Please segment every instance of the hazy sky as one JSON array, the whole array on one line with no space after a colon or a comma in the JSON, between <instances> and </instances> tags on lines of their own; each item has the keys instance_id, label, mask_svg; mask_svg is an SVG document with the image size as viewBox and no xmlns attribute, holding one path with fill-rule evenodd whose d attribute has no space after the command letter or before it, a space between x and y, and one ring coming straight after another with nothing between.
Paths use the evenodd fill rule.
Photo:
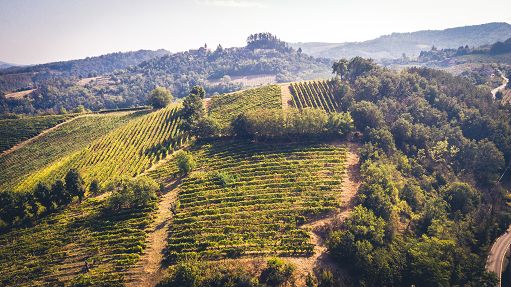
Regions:
<instances>
[{"instance_id":1,"label":"hazy sky","mask_svg":"<svg viewBox=\"0 0 511 287\"><path fill-rule=\"evenodd\" d=\"M213 47L220 43L225 47L242 45L249 34L257 32L272 32L283 40L292 42L307 41L340 42L365 40L393 32L407 32L426 29L440 29L458 26L491 22L511 22L511 0L480 1L464 0L270 0L105 0L0 0L0 61L22 64L31 64L93 56L111 52L162 48L172 51L179 51L198 47L206 43Z\"/></svg>"}]
</instances>

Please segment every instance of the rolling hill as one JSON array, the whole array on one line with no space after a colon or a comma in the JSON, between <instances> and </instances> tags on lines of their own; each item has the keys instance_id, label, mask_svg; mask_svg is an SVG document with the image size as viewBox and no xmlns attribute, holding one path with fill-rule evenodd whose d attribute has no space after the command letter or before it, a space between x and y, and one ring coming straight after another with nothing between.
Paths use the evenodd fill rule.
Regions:
<instances>
[{"instance_id":1,"label":"rolling hill","mask_svg":"<svg viewBox=\"0 0 511 287\"><path fill-rule=\"evenodd\" d=\"M477 47L483 45L505 40L511 36L511 25L507 23L489 23L487 24L459 27L442 30L429 30L406 33L394 33L376 38L371 40L360 42L334 43L307 42L301 43L290 43L291 46L297 48L301 47L304 52L313 56L335 59L344 58L350 58L358 56L380 60L383 59L394 59L401 58L403 54L413 58L418 56L421 51L430 49L433 46L441 49L446 48L456 48L467 45L471 47Z\"/></svg>"},{"instance_id":2,"label":"rolling hill","mask_svg":"<svg viewBox=\"0 0 511 287\"><path fill-rule=\"evenodd\" d=\"M493 100L488 87L474 85L470 80L433 69L413 68L397 71L383 68L368 60L354 59L349 62L342 78L274 84L206 98L196 87L184 99L161 108L99 113L85 113L75 116L52 129L59 118L33 130L20 129L20 136L11 136L18 143L27 133L39 135L10 152L0 154L0 267L0 285L7 286L148 286L177 287L248 286L252 287L305 286L312 282L321 286L344 286L358 283L365 286L494 286L496 277L486 271L485 264L491 242L510 225L510 201L505 185L511 178L505 171L511 160L511 128L508 118L509 108ZM273 49L252 50L244 53L276 53ZM8 129L18 123L0 122ZM157 62L144 62L152 67Z\"/></svg>"}]
</instances>

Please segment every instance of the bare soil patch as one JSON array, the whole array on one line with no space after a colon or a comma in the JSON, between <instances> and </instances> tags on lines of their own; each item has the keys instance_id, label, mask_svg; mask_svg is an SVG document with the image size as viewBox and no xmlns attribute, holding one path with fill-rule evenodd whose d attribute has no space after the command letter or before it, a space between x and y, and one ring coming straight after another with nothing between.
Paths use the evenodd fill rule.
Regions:
<instances>
[{"instance_id":1,"label":"bare soil patch","mask_svg":"<svg viewBox=\"0 0 511 287\"><path fill-rule=\"evenodd\" d=\"M281 91L282 104L282 108L285 109L289 108L291 104L292 96L290 89L290 85L288 84L282 84L284 85L280 85Z\"/></svg>"},{"instance_id":2,"label":"bare soil patch","mask_svg":"<svg viewBox=\"0 0 511 287\"><path fill-rule=\"evenodd\" d=\"M10 93L5 95L6 98L15 99L19 99L23 98L28 95L32 93L32 92L36 90L37 89L29 89L31 90L27 90L16 92Z\"/></svg>"}]
</instances>

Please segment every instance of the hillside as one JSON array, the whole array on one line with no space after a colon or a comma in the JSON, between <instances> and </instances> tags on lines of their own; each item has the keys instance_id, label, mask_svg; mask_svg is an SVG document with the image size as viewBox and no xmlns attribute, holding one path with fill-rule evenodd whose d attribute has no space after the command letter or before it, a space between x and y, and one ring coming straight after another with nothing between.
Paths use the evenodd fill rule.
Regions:
<instances>
[{"instance_id":1,"label":"hillside","mask_svg":"<svg viewBox=\"0 0 511 287\"><path fill-rule=\"evenodd\" d=\"M6 98L0 97L0 112L32 113L43 112L58 112L62 107L71 110L80 105L92 110L124 108L145 105L147 94L157 86L163 86L171 90L175 97L184 97L193 85L203 85L209 94L232 92L247 87L271 83L330 77L330 60L318 59L296 51L269 33L259 33L255 39L244 47L224 48L220 45L213 50L206 47L170 54L163 51L157 52L143 52L146 57L137 57L140 63L135 63L130 54L108 55L96 58L23 68L12 68L0 73L0 87L4 86L4 94L19 89L27 89L33 86L25 84L37 77L36 85L37 89L22 97L10 96ZM97 72L91 67L99 67ZM16 83L16 88L8 83ZM113 72L113 67L120 70ZM131 61L120 61L126 58ZM80 79L79 76L88 78Z\"/></svg>"},{"instance_id":2,"label":"hillside","mask_svg":"<svg viewBox=\"0 0 511 287\"><path fill-rule=\"evenodd\" d=\"M476 85L466 78L427 68L410 68L398 72L381 67L366 59L349 60L345 70L335 70L337 78L268 85L209 97L198 87L194 87L183 100L159 109L80 114L9 153L0 154L0 249L0 283L6 286L154 286L160 281L162 287L223 286L232 281L235 286L265 287L276 286L304 286L312 281L321 286L349 286L358 283L365 286L494 286L496 277L484 270L490 244L509 224L510 201L506 187L511 175L504 171L511 158L509 108L494 101L489 87ZM286 45L264 42L264 46L289 52Z\"/></svg>"},{"instance_id":3,"label":"hillside","mask_svg":"<svg viewBox=\"0 0 511 287\"><path fill-rule=\"evenodd\" d=\"M16 65L0 61L0 70L3 69L4 69L11 67Z\"/></svg>"},{"instance_id":4,"label":"hillside","mask_svg":"<svg viewBox=\"0 0 511 287\"><path fill-rule=\"evenodd\" d=\"M164 50L151 51L149 50L140 50L134 52L114 53L93 57L88 57L84 59L66 61L35 65L31 66L9 67L0 71L0 94L21 90L33 87L37 87L52 79L71 78L76 79L90 77L112 73L116 70L124 69L130 66L137 65L144 61L163 56L170 53Z\"/></svg>"},{"instance_id":5,"label":"hillside","mask_svg":"<svg viewBox=\"0 0 511 287\"><path fill-rule=\"evenodd\" d=\"M296 49L301 47L304 52L313 56L335 59L344 58L350 58L358 56L380 60L383 59L396 59L401 58L403 54L413 58L417 57L421 51L428 49L434 46L441 49L446 48L456 48L467 45L471 47L476 47L487 44L491 44L498 41L503 41L511 36L511 25L507 23L489 23L487 24L459 27L442 30L429 30L406 33L394 33L376 38L371 40L360 42L334 43L291 43L290 45Z\"/></svg>"}]
</instances>

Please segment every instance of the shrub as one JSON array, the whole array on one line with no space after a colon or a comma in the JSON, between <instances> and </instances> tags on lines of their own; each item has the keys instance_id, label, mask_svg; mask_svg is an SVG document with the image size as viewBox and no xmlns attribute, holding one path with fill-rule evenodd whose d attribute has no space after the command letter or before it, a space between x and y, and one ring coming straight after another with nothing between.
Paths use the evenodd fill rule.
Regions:
<instances>
[{"instance_id":1,"label":"shrub","mask_svg":"<svg viewBox=\"0 0 511 287\"><path fill-rule=\"evenodd\" d=\"M173 96L172 98L171 92L167 89L163 87L156 87L155 89L151 91L150 95L148 97L148 102L153 108L157 109L166 107L172 100Z\"/></svg>"},{"instance_id":2,"label":"shrub","mask_svg":"<svg viewBox=\"0 0 511 287\"><path fill-rule=\"evenodd\" d=\"M184 151L178 151L175 156L177 165L180 173L185 175L190 173L195 167L196 166L196 162L194 158L191 153Z\"/></svg>"},{"instance_id":3,"label":"shrub","mask_svg":"<svg viewBox=\"0 0 511 287\"><path fill-rule=\"evenodd\" d=\"M272 258L267 261L267 267L263 271L259 280L263 283L265 283L270 286L281 286L286 283L290 283L295 269L294 265L287 263L281 259L277 258Z\"/></svg>"}]
</instances>

